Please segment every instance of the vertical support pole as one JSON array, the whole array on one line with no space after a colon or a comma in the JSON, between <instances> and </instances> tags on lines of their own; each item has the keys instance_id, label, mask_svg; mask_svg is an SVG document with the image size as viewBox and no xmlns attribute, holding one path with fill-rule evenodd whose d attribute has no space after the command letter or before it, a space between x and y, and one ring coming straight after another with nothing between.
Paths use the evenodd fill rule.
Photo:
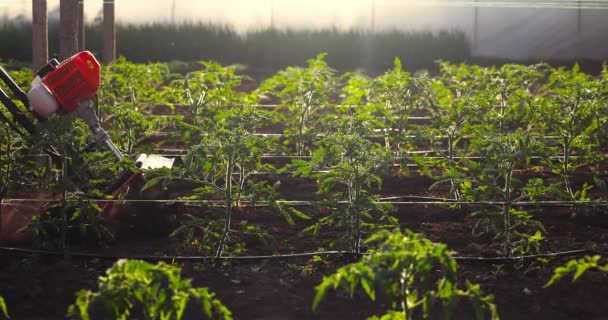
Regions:
<instances>
[{"instance_id":1,"label":"vertical support pole","mask_svg":"<svg viewBox=\"0 0 608 320\"><path fill-rule=\"evenodd\" d=\"M84 11L84 0L78 0L78 51L82 51L85 50L85 32Z\"/></svg>"},{"instance_id":2,"label":"vertical support pole","mask_svg":"<svg viewBox=\"0 0 608 320\"><path fill-rule=\"evenodd\" d=\"M60 59L67 59L78 51L78 0L60 0Z\"/></svg>"},{"instance_id":3,"label":"vertical support pole","mask_svg":"<svg viewBox=\"0 0 608 320\"><path fill-rule=\"evenodd\" d=\"M104 0L103 9L103 36L102 59L103 63L108 63L112 62L115 58L116 54L116 40L115 17L115 4L114 0Z\"/></svg>"},{"instance_id":4,"label":"vertical support pole","mask_svg":"<svg viewBox=\"0 0 608 320\"><path fill-rule=\"evenodd\" d=\"M32 3L32 69L36 71L48 63L48 29L47 6L47 0L33 0Z\"/></svg>"}]
</instances>

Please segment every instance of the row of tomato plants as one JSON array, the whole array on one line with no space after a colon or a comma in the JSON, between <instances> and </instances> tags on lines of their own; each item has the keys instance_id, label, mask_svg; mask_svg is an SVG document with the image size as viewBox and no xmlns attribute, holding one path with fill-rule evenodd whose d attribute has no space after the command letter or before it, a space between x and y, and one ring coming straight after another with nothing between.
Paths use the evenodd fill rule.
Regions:
<instances>
[{"instance_id":1,"label":"row of tomato plants","mask_svg":"<svg viewBox=\"0 0 608 320\"><path fill-rule=\"evenodd\" d=\"M304 68L290 67L265 80L252 93L239 90L246 77L240 74L242 66L225 67L211 62L200 63L200 70L181 75L171 74L165 64L135 65L121 59L105 68L99 98L101 119L123 151L127 153L150 150L151 145L144 143L150 135L168 128L177 129L162 143L169 144L179 141L191 146L182 166L149 174L150 180L146 187L177 180L195 181L202 186L192 191L190 198L216 197L225 201L222 233L213 228L200 228L211 232L216 254L221 256L229 232L232 213L243 200L266 201L293 224L293 217L309 219L302 211L283 205L277 193L277 186L251 179L256 172L277 170L262 162L261 155L270 152L312 156L309 161L296 160L280 170L292 172L296 176L309 176L318 181L320 193L327 193L332 214L314 223L308 230L317 231L325 224L347 227L346 239L350 250L359 252L364 226L377 224L366 221L379 219L388 226L396 222L388 213L392 209L368 191L371 186L381 184L383 176L393 164L418 163L421 172L437 180L431 189L444 184L450 187L447 196L459 201L493 201L501 204L474 214L480 217L477 230L491 231L505 239L502 253L508 256L530 252L542 237L542 225L515 204L520 201L535 201L555 197L575 201L588 200L592 184L572 185L573 177L583 169L591 171L595 188L603 191L606 183L599 174L603 172L602 137L606 135L607 107L606 100L608 72L592 77L573 69L554 69L546 65L524 66L514 65L492 68L442 63L440 75L412 74L403 70L397 58L393 69L373 79L356 72L338 76L319 55ZM64 151L81 150L86 141L86 129L73 123L71 118L58 118L45 124L38 145L58 145ZM16 137L6 132L2 149L9 151L3 158L3 197L7 192L10 173L24 169L15 158L30 151ZM101 170L117 172L118 168L103 161L103 155L94 153L78 160L79 153L72 153L70 160L76 168L80 162L94 163ZM263 127L278 122L285 124L283 144L256 135ZM554 175L547 178L520 179L516 172L522 170L533 171L548 167ZM188 106L178 114L156 116L153 111L159 104ZM418 157L410 153L420 140L431 146L434 157ZM19 175L20 179L36 179L40 176L59 176L61 169L50 173L41 168ZM413 125L408 119L415 114L428 116L429 125ZM265 111L255 106L265 102L277 102L277 110ZM383 143L368 139L379 129L383 132ZM71 188L64 174L58 188L64 191ZM192 227L204 225L192 218L187 234L193 234ZM343 185L345 192L333 192L335 184ZM16 73L17 80L23 83L26 73ZM407 175L407 166L403 165L399 173Z\"/></svg>"},{"instance_id":2,"label":"row of tomato plants","mask_svg":"<svg viewBox=\"0 0 608 320\"><path fill-rule=\"evenodd\" d=\"M160 172L148 185L179 179L195 180L203 185L190 196L198 198L218 197L225 200L224 237L230 228L231 211L243 200L265 199L292 223L292 216L308 219L303 212L282 205L277 198L276 187L250 179L253 173L272 170L260 157L267 152L297 155L311 155L310 161L296 160L280 170L292 172L296 176L310 176L318 182L319 192L329 194L323 205L330 207L332 214L317 221L306 230L315 231L325 225L338 225L347 229L345 236L348 249L359 253L362 234L366 234L365 226L390 225L396 222L388 213L393 209L369 192L371 185L381 185L382 177L392 164L418 163L421 172L437 180L432 188L445 184L449 186L449 197L459 201L493 201L501 204L473 213L480 218L476 230L494 233L505 241L501 253L510 256L537 250L543 231L542 225L516 206L517 202L559 198L574 201L590 200L588 192L593 187L601 191L594 194L604 197L605 182L600 175L604 170L602 137L606 135L608 74L605 70L599 77L592 77L574 69L555 69L543 64L532 66L509 65L493 68L442 63L440 75L412 74L403 70L397 58L394 68L373 79L358 73L339 75L325 63L321 54L302 68L290 67L265 80L252 92L239 91L245 77L238 74L241 66L224 67L213 63L202 63L202 69L175 78L167 77L162 65L140 66L149 70L147 74L131 64L116 64L124 70L115 73L109 79L131 73L127 81L117 80L121 93L102 98L102 106L132 105L128 110L144 117L146 109L160 104L187 106L179 116L151 117L161 122L150 124L154 131L164 126L175 126L180 135L177 139L192 145L183 165L175 170ZM279 142L255 135L276 121L283 124L285 139ZM536 171L546 167L554 174L546 178L520 179L516 172L523 170ZM432 148L434 157L416 157L408 151L417 150L419 141ZM582 170L590 171L593 178L589 184L575 185L572 179ZM426 116L430 124L417 125L408 120L415 115ZM254 106L263 103L276 103L277 110L265 111ZM133 129L142 137L125 139L136 142L145 138L151 131ZM117 133L124 133L127 128L139 128L130 123L118 125ZM368 138L377 134L380 128L382 143ZM154 84L136 85L138 78ZM342 185L344 191L335 192L335 185ZM407 166L403 165L400 174L407 174ZM144 87L156 89L144 94ZM127 142L127 150L137 143ZM121 103L116 97L129 97ZM109 107L109 118L116 113ZM223 250L222 239L217 253Z\"/></svg>"}]
</instances>

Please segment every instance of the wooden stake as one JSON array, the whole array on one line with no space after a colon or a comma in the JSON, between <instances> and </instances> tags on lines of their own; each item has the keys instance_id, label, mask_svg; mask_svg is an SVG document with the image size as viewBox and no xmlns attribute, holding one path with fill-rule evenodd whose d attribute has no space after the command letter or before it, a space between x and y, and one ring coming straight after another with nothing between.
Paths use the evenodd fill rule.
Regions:
<instances>
[{"instance_id":1,"label":"wooden stake","mask_svg":"<svg viewBox=\"0 0 608 320\"><path fill-rule=\"evenodd\" d=\"M33 0L32 3L32 68L35 72L48 62L48 30L47 7L47 0Z\"/></svg>"},{"instance_id":2,"label":"wooden stake","mask_svg":"<svg viewBox=\"0 0 608 320\"><path fill-rule=\"evenodd\" d=\"M85 32L84 11L84 0L78 0L78 51L84 51L85 49Z\"/></svg>"},{"instance_id":3,"label":"wooden stake","mask_svg":"<svg viewBox=\"0 0 608 320\"><path fill-rule=\"evenodd\" d=\"M63 60L70 57L78 51L78 0L60 0L60 59Z\"/></svg>"},{"instance_id":4,"label":"wooden stake","mask_svg":"<svg viewBox=\"0 0 608 320\"><path fill-rule=\"evenodd\" d=\"M103 36L102 59L103 63L108 63L112 62L115 58L116 54L116 40L115 17L115 5L114 0L104 0L103 11Z\"/></svg>"}]
</instances>

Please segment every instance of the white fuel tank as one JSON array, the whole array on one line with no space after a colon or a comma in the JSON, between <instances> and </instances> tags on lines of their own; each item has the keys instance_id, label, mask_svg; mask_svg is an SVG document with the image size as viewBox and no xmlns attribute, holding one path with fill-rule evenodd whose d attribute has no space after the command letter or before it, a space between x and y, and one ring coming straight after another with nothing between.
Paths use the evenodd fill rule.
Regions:
<instances>
[{"instance_id":1,"label":"white fuel tank","mask_svg":"<svg viewBox=\"0 0 608 320\"><path fill-rule=\"evenodd\" d=\"M28 98L30 102L30 109L38 115L43 118L47 118L58 111L60 107L57 101L46 87L42 82L37 82L27 94Z\"/></svg>"}]
</instances>

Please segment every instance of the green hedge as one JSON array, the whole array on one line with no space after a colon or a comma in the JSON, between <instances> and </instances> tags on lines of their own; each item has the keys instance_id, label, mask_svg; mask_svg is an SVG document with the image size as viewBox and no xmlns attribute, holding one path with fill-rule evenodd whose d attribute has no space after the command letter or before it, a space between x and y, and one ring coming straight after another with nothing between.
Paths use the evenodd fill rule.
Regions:
<instances>
[{"instance_id":1,"label":"green hedge","mask_svg":"<svg viewBox=\"0 0 608 320\"><path fill-rule=\"evenodd\" d=\"M437 33L427 32L409 32L389 31L373 33L358 30L340 31L335 29L317 30L287 30L265 29L251 32L241 35L229 27L199 23L173 24L145 24L141 25L121 24L117 25L117 46L119 54L134 62L215 60L224 64L241 63L254 67L274 69L283 68L289 65L302 65L309 58L321 52L328 52L327 60L330 65L342 70L350 70L360 68L383 70L390 67L395 57L400 57L406 67L411 69L434 68L434 61L440 59L455 62L460 62L469 59L471 52L469 43L464 33L455 31L446 31ZM16 26L5 22L0 28L0 59L7 60L31 61L31 25ZM86 47L96 53L100 52L102 28L98 25L88 25L86 32ZM49 26L50 56L58 52L58 27L56 23Z\"/></svg>"}]
</instances>

